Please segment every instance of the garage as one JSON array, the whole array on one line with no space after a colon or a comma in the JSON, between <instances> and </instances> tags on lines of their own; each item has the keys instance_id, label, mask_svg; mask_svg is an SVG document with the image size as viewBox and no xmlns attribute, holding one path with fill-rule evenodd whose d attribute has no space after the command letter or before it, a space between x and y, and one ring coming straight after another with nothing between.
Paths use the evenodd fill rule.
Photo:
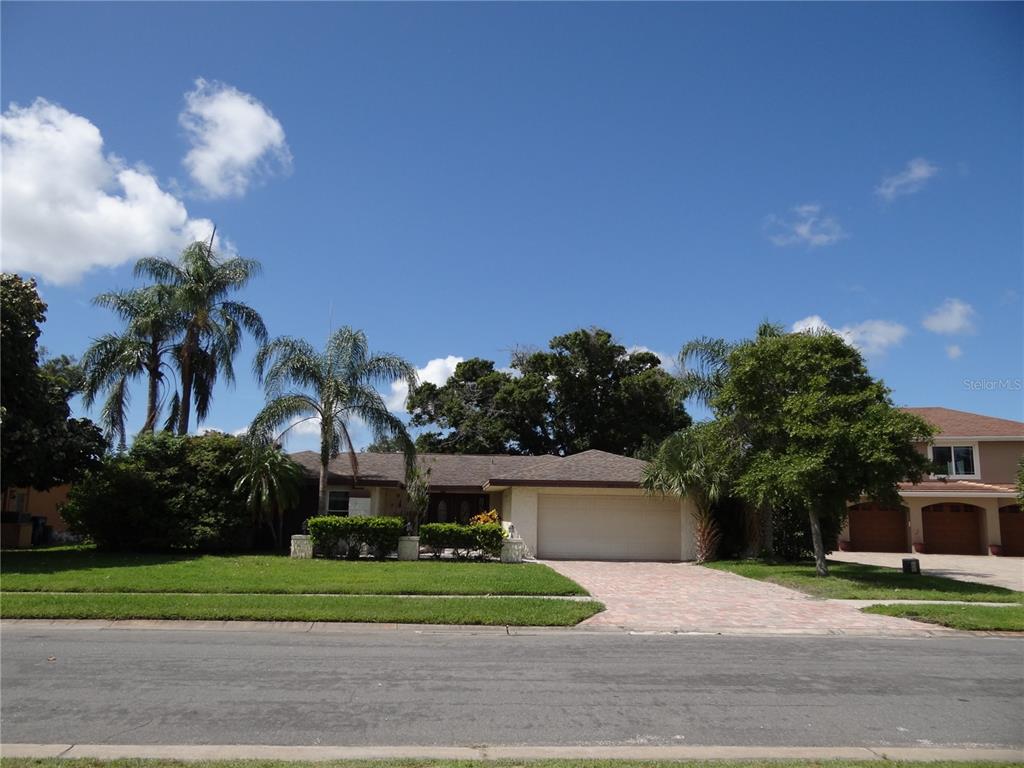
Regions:
<instances>
[{"instance_id":1,"label":"garage","mask_svg":"<svg viewBox=\"0 0 1024 768\"><path fill-rule=\"evenodd\" d=\"M999 509L1000 532L1003 554L1009 556L1024 556L1024 512L1019 505L1007 505Z\"/></svg>"},{"instance_id":2,"label":"garage","mask_svg":"<svg viewBox=\"0 0 1024 768\"><path fill-rule=\"evenodd\" d=\"M537 549L539 558L562 559L627 560L679 560L681 552L681 508L678 500L636 496L596 495L542 495L538 496Z\"/></svg>"},{"instance_id":3,"label":"garage","mask_svg":"<svg viewBox=\"0 0 1024 768\"><path fill-rule=\"evenodd\" d=\"M930 554L962 554L973 555L982 554L981 543L981 528L982 510L971 504L943 503L924 507L922 511L923 521L925 551Z\"/></svg>"},{"instance_id":4,"label":"garage","mask_svg":"<svg viewBox=\"0 0 1024 768\"><path fill-rule=\"evenodd\" d=\"M901 507L888 507L873 503L863 503L852 506L849 510L849 530L851 550L861 552L908 552L907 529L907 510Z\"/></svg>"}]
</instances>

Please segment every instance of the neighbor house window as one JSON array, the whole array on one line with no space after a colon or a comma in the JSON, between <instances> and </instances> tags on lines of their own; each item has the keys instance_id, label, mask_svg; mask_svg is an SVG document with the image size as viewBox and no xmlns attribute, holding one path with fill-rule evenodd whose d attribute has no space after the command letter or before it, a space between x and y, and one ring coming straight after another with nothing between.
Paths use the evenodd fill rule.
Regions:
<instances>
[{"instance_id":1,"label":"neighbor house window","mask_svg":"<svg viewBox=\"0 0 1024 768\"><path fill-rule=\"evenodd\" d=\"M932 446L932 458L939 468L939 474L950 476L977 476L975 446Z\"/></svg>"},{"instance_id":2,"label":"neighbor house window","mask_svg":"<svg viewBox=\"0 0 1024 768\"><path fill-rule=\"evenodd\" d=\"M329 491L328 500L328 514L342 516L347 516L349 509L349 493L345 491Z\"/></svg>"}]
</instances>

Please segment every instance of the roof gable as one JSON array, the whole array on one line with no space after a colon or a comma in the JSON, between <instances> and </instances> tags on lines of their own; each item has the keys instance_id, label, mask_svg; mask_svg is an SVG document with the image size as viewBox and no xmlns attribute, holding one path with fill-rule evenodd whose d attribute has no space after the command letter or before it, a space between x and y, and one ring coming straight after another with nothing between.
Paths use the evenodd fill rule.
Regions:
<instances>
[{"instance_id":1,"label":"roof gable","mask_svg":"<svg viewBox=\"0 0 1024 768\"><path fill-rule=\"evenodd\" d=\"M1024 422L993 417L940 407L907 407L900 409L921 417L939 429L939 437L970 437L1015 439L1024 440Z\"/></svg>"}]
</instances>

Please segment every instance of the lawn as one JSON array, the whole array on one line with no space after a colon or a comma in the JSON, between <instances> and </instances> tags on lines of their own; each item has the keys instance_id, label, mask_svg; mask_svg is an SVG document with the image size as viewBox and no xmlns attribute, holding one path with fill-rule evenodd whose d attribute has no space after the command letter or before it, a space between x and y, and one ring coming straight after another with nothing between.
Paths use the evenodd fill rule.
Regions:
<instances>
[{"instance_id":1,"label":"lawn","mask_svg":"<svg viewBox=\"0 0 1024 768\"><path fill-rule=\"evenodd\" d=\"M893 616L931 623L962 630L979 630L1024 632L1024 606L1010 606L1004 607L972 605L893 605L873 605L861 610L868 613Z\"/></svg>"},{"instance_id":2,"label":"lawn","mask_svg":"<svg viewBox=\"0 0 1024 768\"><path fill-rule=\"evenodd\" d=\"M436 561L398 562L303 560L271 555L188 555L105 553L81 546L49 549L4 551L0 560L0 588L5 592L136 592L427 595L587 595L585 589L544 565Z\"/></svg>"},{"instance_id":3,"label":"lawn","mask_svg":"<svg viewBox=\"0 0 1024 768\"><path fill-rule=\"evenodd\" d=\"M1024 593L998 587L926 575L905 575L898 569L851 563L829 562L830 575L827 579L816 576L813 563L789 563L775 564L752 560L739 561L721 561L706 563L706 567L729 572L749 578L770 582L801 591L816 597L842 599L882 599L952 600L974 602L999 602L1024 604Z\"/></svg>"},{"instance_id":4,"label":"lawn","mask_svg":"<svg viewBox=\"0 0 1024 768\"><path fill-rule=\"evenodd\" d=\"M572 626L602 610L604 606L598 602L534 597L422 597L333 595L112 593L66 594L19 593L6 592L0 595L0 616L5 619L23 618L72 619L155 619L299 621L536 626Z\"/></svg>"},{"instance_id":5,"label":"lawn","mask_svg":"<svg viewBox=\"0 0 1024 768\"><path fill-rule=\"evenodd\" d=\"M147 760L131 759L120 760L68 759L55 758L47 759L5 758L0 761L0 768L524 768L651 768L813 768L877 768L883 761L825 760L753 760L676 761L565 759L471 761L418 759L414 760L365 760L312 762L306 761L201 761L191 762L151 759ZM1006 768L1018 764L1007 762L965 761L961 762L928 762L928 768ZM885 760L885 768L911 768L922 763Z\"/></svg>"}]
</instances>

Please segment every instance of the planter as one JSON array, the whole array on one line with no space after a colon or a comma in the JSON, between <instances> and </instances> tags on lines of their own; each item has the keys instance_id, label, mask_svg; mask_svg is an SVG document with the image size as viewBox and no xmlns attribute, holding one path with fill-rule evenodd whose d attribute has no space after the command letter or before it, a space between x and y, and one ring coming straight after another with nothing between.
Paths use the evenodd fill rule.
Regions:
<instances>
[{"instance_id":1,"label":"planter","mask_svg":"<svg viewBox=\"0 0 1024 768\"><path fill-rule=\"evenodd\" d=\"M418 536L401 536L398 541L398 559L401 561L415 561L419 559L420 540Z\"/></svg>"},{"instance_id":2,"label":"planter","mask_svg":"<svg viewBox=\"0 0 1024 768\"><path fill-rule=\"evenodd\" d=\"M839 540L838 543L839 550L845 552L852 551L850 542L845 540Z\"/></svg>"},{"instance_id":3,"label":"planter","mask_svg":"<svg viewBox=\"0 0 1024 768\"><path fill-rule=\"evenodd\" d=\"M923 542L914 542L913 545L913 549L915 553L921 554L925 553L925 546Z\"/></svg>"},{"instance_id":4,"label":"planter","mask_svg":"<svg viewBox=\"0 0 1024 768\"><path fill-rule=\"evenodd\" d=\"M994 556L1003 556L1003 549L1002 545L991 544L988 545L989 553Z\"/></svg>"},{"instance_id":5,"label":"planter","mask_svg":"<svg viewBox=\"0 0 1024 768\"><path fill-rule=\"evenodd\" d=\"M500 556L501 563L509 563L513 564L522 563L527 554L527 548L522 538L507 538L503 541Z\"/></svg>"},{"instance_id":6,"label":"planter","mask_svg":"<svg viewBox=\"0 0 1024 768\"><path fill-rule=\"evenodd\" d=\"M311 537L307 535L293 535L291 538L290 557L300 559L311 559L313 556L313 547Z\"/></svg>"}]
</instances>

